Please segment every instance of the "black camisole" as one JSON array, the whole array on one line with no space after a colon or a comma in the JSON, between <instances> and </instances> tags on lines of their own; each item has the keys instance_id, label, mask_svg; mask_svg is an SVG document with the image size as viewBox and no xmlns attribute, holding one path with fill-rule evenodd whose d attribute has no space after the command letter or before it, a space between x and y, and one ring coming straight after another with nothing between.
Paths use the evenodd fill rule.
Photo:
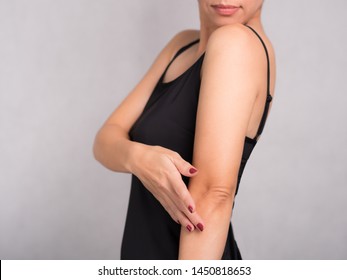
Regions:
<instances>
[{"instance_id":1,"label":"black camisole","mask_svg":"<svg viewBox=\"0 0 347 280\"><path fill-rule=\"evenodd\" d=\"M205 53L201 55L197 61L182 74L170 82L162 82L167 70L177 56L199 41L198 39L179 49L166 68L155 87L141 114L129 131L130 140L150 145L159 145L179 153L184 160L192 163L196 117L200 86L200 72ZM165 260L169 259L173 260L178 258L179 242L181 226L174 221L152 194L148 191L137 177L132 174L130 195L121 247L121 260L132 259L141 260L152 259ZM256 136L252 138L245 138L242 158L238 175L238 179L235 197L238 191L241 178L246 164L257 142L258 136L262 133L266 120L270 103L272 99L270 92L270 65L268 52L265 43L255 30L247 26L257 35L264 47L267 59L267 96L263 115ZM242 259L240 252L234 237L231 221L225 247L221 260ZM189 177L182 175L182 179L188 187Z\"/></svg>"}]
</instances>

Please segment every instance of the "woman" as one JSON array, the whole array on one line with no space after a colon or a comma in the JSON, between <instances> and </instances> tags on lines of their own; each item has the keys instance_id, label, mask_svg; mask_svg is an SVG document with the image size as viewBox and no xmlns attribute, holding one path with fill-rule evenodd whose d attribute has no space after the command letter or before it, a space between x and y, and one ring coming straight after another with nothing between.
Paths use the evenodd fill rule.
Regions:
<instances>
[{"instance_id":1,"label":"woman","mask_svg":"<svg viewBox=\"0 0 347 280\"><path fill-rule=\"evenodd\" d=\"M270 42L264 33L261 21L262 0L199 0L200 30L186 30L175 35L160 53L144 77L116 109L98 132L94 145L94 157L109 170L132 173L131 191L121 250L121 259L242 259L234 237L230 221L235 197L245 165L263 129L272 97L275 77L274 52Z\"/></svg>"}]
</instances>

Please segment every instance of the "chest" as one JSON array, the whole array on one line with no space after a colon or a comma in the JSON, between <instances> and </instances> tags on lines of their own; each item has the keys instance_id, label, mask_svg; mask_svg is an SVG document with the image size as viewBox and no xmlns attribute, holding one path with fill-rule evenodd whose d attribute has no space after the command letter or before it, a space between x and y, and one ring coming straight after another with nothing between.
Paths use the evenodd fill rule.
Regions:
<instances>
[{"instance_id":1,"label":"chest","mask_svg":"<svg viewBox=\"0 0 347 280\"><path fill-rule=\"evenodd\" d=\"M171 82L167 83L163 83L159 81L146 104L143 111L129 132L130 139L139 142L150 145L159 145L178 152L181 156L187 160L191 160L194 141L197 108L198 104L200 87L200 67L197 65L179 77Z\"/></svg>"}]
</instances>

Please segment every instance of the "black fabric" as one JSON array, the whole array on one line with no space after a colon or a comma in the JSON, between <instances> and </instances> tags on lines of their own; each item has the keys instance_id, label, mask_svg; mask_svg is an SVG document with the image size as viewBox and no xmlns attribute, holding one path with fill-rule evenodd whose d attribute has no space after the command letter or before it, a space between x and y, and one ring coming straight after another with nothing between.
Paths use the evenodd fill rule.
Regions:
<instances>
[{"instance_id":1,"label":"black fabric","mask_svg":"<svg viewBox=\"0 0 347 280\"><path fill-rule=\"evenodd\" d=\"M192 162L195 129L196 117L200 86L200 71L205 53L188 69L178 77L172 81L164 83L163 79L168 68L176 57L191 46L200 40L195 40L179 50L164 71L143 110L140 116L129 131L130 140L151 145L159 145L177 152L188 162ZM156 259L160 260L173 259L178 259L179 242L181 226L174 221L160 204L135 175L132 175L130 196L121 248L121 260L132 259ZM222 259L242 259L240 252L234 237L231 221ZM238 177L236 195L238 191L240 181L246 164L257 142L256 138L246 137ZM263 117L258 131L262 132L268 109L268 103L272 100L268 98L265 105ZM183 181L188 185L189 177L182 176Z\"/></svg>"}]
</instances>

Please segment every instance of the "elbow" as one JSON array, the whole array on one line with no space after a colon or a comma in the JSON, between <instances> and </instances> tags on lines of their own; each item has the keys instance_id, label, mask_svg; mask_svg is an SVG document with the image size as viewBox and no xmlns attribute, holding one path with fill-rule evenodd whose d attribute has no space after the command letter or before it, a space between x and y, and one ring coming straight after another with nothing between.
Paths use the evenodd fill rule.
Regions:
<instances>
[{"instance_id":1,"label":"elbow","mask_svg":"<svg viewBox=\"0 0 347 280\"><path fill-rule=\"evenodd\" d=\"M232 215L232 210L234 199L235 188L229 185L229 186L215 186L209 187L205 192L201 192L196 196L195 194L194 198L196 199L197 210L204 219L213 219L229 221Z\"/></svg>"},{"instance_id":2,"label":"elbow","mask_svg":"<svg viewBox=\"0 0 347 280\"><path fill-rule=\"evenodd\" d=\"M198 201L200 201L203 205L208 207L217 208L222 206L226 206L231 207L233 203L234 198L236 189L236 184L231 184L233 185L215 185L207 187L204 192L199 194L198 197Z\"/></svg>"},{"instance_id":3,"label":"elbow","mask_svg":"<svg viewBox=\"0 0 347 280\"><path fill-rule=\"evenodd\" d=\"M211 196L217 203L223 203L233 201L236 187L228 185L230 186L211 186L208 190L208 191L207 195Z\"/></svg>"}]
</instances>

